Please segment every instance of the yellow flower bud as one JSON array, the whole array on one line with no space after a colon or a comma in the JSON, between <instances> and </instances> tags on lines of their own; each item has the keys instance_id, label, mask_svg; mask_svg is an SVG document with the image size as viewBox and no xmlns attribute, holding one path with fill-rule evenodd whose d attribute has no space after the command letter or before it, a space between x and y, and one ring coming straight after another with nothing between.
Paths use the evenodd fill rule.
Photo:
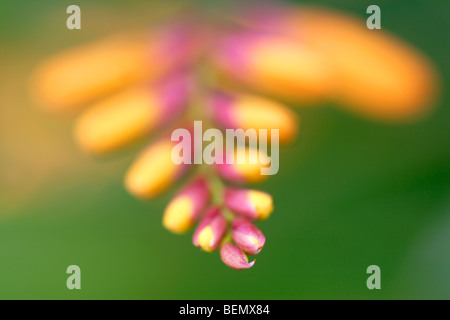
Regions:
<instances>
[{"instance_id":1,"label":"yellow flower bud","mask_svg":"<svg viewBox=\"0 0 450 320\"><path fill-rule=\"evenodd\" d=\"M237 189L229 188L225 190L224 197L224 202L227 207L233 212L240 215L244 216L253 220L264 220L268 218L271 214L273 210L273 199L271 195L265 192L257 190L245 189Z\"/></svg>"},{"instance_id":2,"label":"yellow flower bud","mask_svg":"<svg viewBox=\"0 0 450 320\"><path fill-rule=\"evenodd\" d=\"M298 132L299 121L297 115L287 107L276 101L261 96L249 94L215 92L211 99L212 112L215 121L226 129L230 128L237 129L241 128L244 130L255 129L258 133L260 129L267 129L268 133L267 137L270 142L270 130L275 129L279 129L279 143L292 141L296 136Z\"/></svg>"},{"instance_id":3,"label":"yellow flower bud","mask_svg":"<svg viewBox=\"0 0 450 320\"><path fill-rule=\"evenodd\" d=\"M200 177L195 180L184 188L171 200L166 209L163 216L163 224L165 228L175 233L183 233L189 230L190 228L195 222L208 203L210 198L210 193L206 179Z\"/></svg>"},{"instance_id":4,"label":"yellow flower bud","mask_svg":"<svg viewBox=\"0 0 450 320\"><path fill-rule=\"evenodd\" d=\"M178 76L170 78L155 86L142 85L136 86L114 95L101 101L83 113L78 120L75 129L76 140L83 149L92 153L102 153L114 150L134 141L152 132L158 127L165 124L180 114L187 105L189 84L186 78Z\"/></svg>"},{"instance_id":5,"label":"yellow flower bud","mask_svg":"<svg viewBox=\"0 0 450 320\"><path fill-rule=\"evenodd\" d=\"M311 46L301 44L297 41L268 34L250 33L234 34L226 37L218 47L216 55L213 59L218 68L228 76L239 80L258 91L268 93L289 100L312 102L328 97L334 85L332 74L328 66L327 60L323 58L323 54Z\"/></svg>"},{"instance_id":6,"label":"yellow flower bud","mask_svg":"<svg viewBox=\"0 0 450 320\"><path fill-rule=\"evenodd\" d=\"M194 206L193 202L190 198L186 196L182 196L174 199L170 202L165 211L163 217L163 224L165 228L175 233L183 233L189 230L193 223L192 218L192 214Z\"/></svg>"},{"instance_id":7,"label":"yellow flower bud","mask_svg":"<svg viewBox=\"0 0 450 320\"><path fill-rule=\"evenodd\" d=\"M82 107L96 99L132 84L145 80L153 80L172 70L184 65L194 57L196 53L194 31L185 26L175 24L167 28L142 34L122 34L108 37L102 40L65 51L49 58L36 69L32 77L32 94L35 99L42 107L52 111L69 111Z\"/></svg>"},{"instance_id":8,"label":"yellow flower bud","mask_svg":"<svg viewBox=\"0 0 450 320\"><path fill-rule=\"evenodd\" d=\"M175 165L171 158L171 154L174 143L169 140L163 139L153 144L141 153L137 159L127 171L125 179L125 186L130 193L137 197L147 199L154 198L163 192L169 187L185 172L187 165Z\"/></svg>"},{"instance_id":9,"label":"yellow flower bud","mask_svg":"<svg viewBox=\"0 0 450 320\"><path fill-rule=\"evenodd\" d=\"M262 182L270 176L262 174L262 169L267 168L272 160L260 153L257 149L240 146L238 146L236 150L229 150L227 151L222 164L215 164L216 172L223 178L230 181L241 183L255 183ZM231 157L234 157L234 162L233 164L229 162ZM241 154L243 159L239 159Z\"/></svg>"}]
</instances>

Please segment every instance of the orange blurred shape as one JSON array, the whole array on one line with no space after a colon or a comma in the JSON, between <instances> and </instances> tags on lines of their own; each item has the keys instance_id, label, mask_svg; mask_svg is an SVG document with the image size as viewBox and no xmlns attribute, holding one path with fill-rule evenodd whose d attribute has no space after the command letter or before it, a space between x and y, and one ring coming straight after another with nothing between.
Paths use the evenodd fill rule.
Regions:
<instances>
[{"instance_id":1,"label":"orange blurred shape","mask_svg":"<svg viewBox=\"0 0 450 320\"><path fill-rule=\"evenodd\" d=\"M366 26L364 21L340 14L320 9L306 9L293 15L287 22L292 25L293 33L301 20L304 30L301 35L306 41L326 52L334 67L337 87L336 92L337 98L341 105L363 115L380 119L391 120L415 117L422 115L431 105L436 94L437 84L437 77L434 69L430 62L418 51L383 31L369 30Z\"/></svg>"},{"instance_id":2,"label":"orange blurred shape","mask_svg":"<svg viewBox=\"0 0 450 320\"><path fill-rule=\"evenodd\" d=\"M127 190L133 195L139 198L146 199L151 199L161 194L174 184L186 171L189 165L182 164L178 165L173 162L171 156L175 143L165 138L151 144L149 147L142 152L128 170L125 177L125 185Z\"/></svg>"},{"instance_id":3,"label":"orange blurred shape","mask_svg":"<svg viewBox=\"0 0 450 320\"><path fill-rule=\"evenodd\" d=\"M77 121L75 129L75 137L81 148L90 153L99 154L115 150L135 141L155 131L159 128L178 117L188 105L191 83L188 77L178 74L169 77L156 85L142 84L133 86L102 100L83 112Z\"/></svg>"},{"instance_id":4,"label":"orange blurred shape","mask_svg":"<svg viewBox=\"0 0 450 320\"><path fill-rule=\"evenodd\" d=\"M38 104L51 111L68 111L79 108L92 101L116 90L144 80L152 80L171 70L181 66L188 60L193 57L194 46L192 46L192 38L189 30L179 25L143 34L123 34L111 36L99 41L77 47L63 52L49 58L40 65L32 76L32 95Z\"/></svg>"},{"instance_id":5,"label":"orange blurred shape","mask_svg":"<svg viewBox=\"0 0 450 320\"><path fill-rule=\"evenodd\" d=\"M320 101L327 97L332 89L333 81L332 74L321 52L310 46L306 46L290 39L263 33L245 31L226 36L217 48L212 59L219 70L229 77L233 78L258 91L266 93L282 99L300 101L308 103Z\"/></svg>"},{"instance_id":6,"label":"orange blurred shape","mask_svg":"<svg viewBox=\"0 0 450 320\"><path fill-rule=\"evenodd\" d=\"M333 76L333 85L328 87L334 91L330 94L342 107L367 117L382 120L401 120L419 117L428 111L434 103L439 86L439 81L434 66L424 55L401 40L382 30L369 30L364 20L329 9L302 7L286 7L276 6L270 9L261 7L259 12L249 11L241 23L251 27L284 37L312 52L317 52ZM303 60L304 50L297 50L298 59ZM299 100L303 99L301 91L297 90ZM314 65L316 60L311 60ZM275 63L266 62L270 65Z\"/></svg>"}]
</instances>

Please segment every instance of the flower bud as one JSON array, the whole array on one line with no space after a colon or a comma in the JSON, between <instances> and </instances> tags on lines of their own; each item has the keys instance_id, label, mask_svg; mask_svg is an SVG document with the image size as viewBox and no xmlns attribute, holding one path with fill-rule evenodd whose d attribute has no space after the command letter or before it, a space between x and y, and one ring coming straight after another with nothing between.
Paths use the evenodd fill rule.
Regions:
<instances>
[{"instance_id":1,"label":"flower bud","mask_svg":"<svg viewBox=\"0 0 450 320\"><path fill-rule=\"evenodd\" d=\"M210 252L215 250L219 247L220 243L224 236L227 228L227 222L225 218L221 213L219 208L215 207L211 207L207 212L197 228L193 236L193 244L198 247L205 251Z\"/></svg>"},{"instance_id":2,"label":"flower bud","mask_svg":"<svg viewBox=\"0 0 450 320\"><path fill-rule=\"evenodd\" d=\"M270 139L270 130L275 129L279 129L279 139L280 143L292 141L298 133L298 118L296 114L282 104L270 99L261 96L246 94L232 94L221 92L214 92L211 98L211 104L214 121L226 129L230 128L235 129L242 128L243 130L254 129L259 132L260 129L268 129L268 139Z\"/></svg>"},{"instance_id":3,"label":"flower bud","mask_svg":"<svg viewBox=\"0 0 450 320\"><path fill-rule=\"evenodd\" d=\"M361 115L374 119L391 121L414 118L429 110L435 97L438 86L438 80L435 69L426 56L396 37L384 31L374 32L366 27L364 21L351 15L329 10L311 8L301 11L291 12L287 26L292 34L298 27L299 18L304 22L305 32L302 37L297 31L297 40L301 37L307 41L312 42L320 50L327 53L327 58L335 72L338 86L336 92L339 105Z\"/></svg>"},{"instance_id":4,"label":"flower bud","mask_svg":"<svg viewBox=\"0 0 450 320\"><path fill-rule=\"evenodd\" d=\"M329 96L334 85L332 76L327 61L323 58L323 54L311 46L286 38L280 37L267 33L244 32L229 35L220 43L213 59L217 67L227 76L238 80L258 91L271 94L289 100L315 102Z\"/></svg>"},{"instance_id":5,"label":"flower bud","mask_svg":"<svg viewBox=\"0 0 450 320\"><path fill-rule=\"evenodd\" d=\"M263 220L269 217L273 210L273 200L271 195L265 192L260 191L256 190L244 189L238 189L226 188L224 196L224 200L225 206L235 213L246 217L253 220Z\"/></svg>"},{"instance_id":6,"label":"flower bud","mask_svg":"<svg viewBox=\"0 0 450 320\"><path fill-rule=\"evenodd\" d=\"M229 181L239 183L256 183L267 179L268 175L262 175L262 169L267 167L271 160L268 157L260 154L257 149L238 146L235 151L228 150L228 151L224 153L224 159L222 164L216 163L214 164L215 172L223 178ZM234 159L234 163L230 163L230 159Z\"/></svg>"},{"instance_id":7,"label":"flower bud","mask_svg":"<svg viewBox=\"0 0 450 320\"><path fill-rule=\"evenodd\" d=\"M148 199L154 198L163 192L185 173L189 165L183 164L178 165L173 162L171 156L175 143L167 139L161 139L151 145L141 153L128 170L125 177L125 186L130 193L139 198Z\"/></svg>"},{"instance_id":8,"label":"flower bud","mask_svg":"<svg viewBox=\"0 0 450 320\"><path fill-rule=\"evenodd\" d=\"M54 111L67 111L82 107L87 103L124 87L146 80L153 80L168 72L176 69L186 64L195 54L195 37L192 28L181 25L171 25L166 28L158 29L152 32L143 34L124 34L112 36L100 41L74 48L51 57L39 66L33 76L32 87L32 92L37 102L47 109Z\"/></svg>"},{"instance_id":9,"label":"flower bud","mask_svg":"<svg viewBox=\"0 0 450 320\"><path fill-rule=\"evenodd\" d=\"M262 249L265 243L265 237L261 231L257 227L247 220L243 218L235 218L232 223L232 238L234 242L241 250L247 254L251 255L255 255L259 253Z\"/></svg>"},{"instance_id":10,"label":"flower bud","mask_svg":"<svg viewBox=\"0 0 450 320\"><path fill-rule=\"evenodd\" d=\"M222 261L228 266L236 270L248 269L254 265L255 261L249 262L247 256L236 246L230 243L226 243L221 246L220 254Z\"/></svg>"},{"instance_id":11,"label":"flower bud","mask_svg":"<svg viewBox=\"0 0 450 320\"><path fill-rule=\"evenodd\" d=\"M188 104L190 84L189 79L183 75L175 75L155 86L141 85L131 88L100 101L81 115L76 124L75 135L79 145L85 150L91 153L102 153L115 150L147 135L181 114Z\"/></svg>"},{"instance_id":12,"label":"flower bud","mask_svg":"<svg viewBox=\"0 0 450 320\"><path fill-rule=\"evenodd\" d=\"M434 102L439 85L439 81L435 68L426 56L416 49L394 36L382 30L374 32L366 27L366 23L359 18L339 11L321 8L284 6L277 5L265 6L259 11L260 6L249 5L240 20L258 30L262 30L290 38L303 45L307 45L322 54L335 78L335 98L340 106L368 118L391 121L414 118L428 111Z\"/></svg>"},{"instance_id":13,"label":"flower bud","mask_svg":"<svg viewBox=\"0 0 450 320\"><path fill-rule=\"evenodd\" d=\"M165 210L163 217L163 224L165 228L175 233L183 233L190 229L208 203L210 196L210 192L207 183L202 177L195 180L185 187L170 201Z\"/></svg>"}]
</instances>

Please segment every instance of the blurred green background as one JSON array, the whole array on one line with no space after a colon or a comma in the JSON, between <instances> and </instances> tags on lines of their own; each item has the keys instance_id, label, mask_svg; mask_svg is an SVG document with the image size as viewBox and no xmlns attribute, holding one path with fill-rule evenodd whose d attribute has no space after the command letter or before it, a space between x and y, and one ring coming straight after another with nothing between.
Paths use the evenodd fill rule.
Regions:
<instances>
[{"instance_id":1,"label":"blurred green background","mask_svg":"<svg viewBox=\"0 0 450 320\"><path fill-rule=\"evenodd\" d=\"M449 1L399 1L302 1L324 4L366 17L365 11L369 4L379 4L382 11L382 28L392 32L423 51L434 61L442 80L442 94L436 111L418 123L399 125L381 124L362 119L329 106L310 109L296 109L302 118L302 135L297 144L281 149L279 173L258 187L274 195L275 211L269 220L258 224L267 237L267 244L251 270L237 272L226 267L220 260L218 253L206 254L191 245L191 235L174 236L161 227L162 211L175 190L154 201L146 203L132 198L124 189L122 182L124 172L135 156L138 148L104 159L93 159L77 149L71 137L72 118L52 116L35 108L28 98L27 79L30 70L51 53L122 29L142 27L174 9L160 0L156 10L154 2L92 1L20 1L0 1L0 299L297 299L363 299L450 298L450 113L448 92L450 71ZM82 12L82 31L66 30L66 8L71 4L80 5ZM381 267L381 290L368 290L366 268L373 263ZM71 263L81 267L81 290L68 290L66 269Z\"/></svg>"}]
</instances>

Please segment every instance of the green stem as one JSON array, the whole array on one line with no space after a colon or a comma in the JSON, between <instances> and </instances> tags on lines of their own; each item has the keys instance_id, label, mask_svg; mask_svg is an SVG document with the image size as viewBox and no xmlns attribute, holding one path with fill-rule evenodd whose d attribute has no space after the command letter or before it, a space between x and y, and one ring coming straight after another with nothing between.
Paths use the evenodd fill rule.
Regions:
<instances>
[{"instance_id":1,"label":"green stem","mask_svg":"<svg viewBox=\"0 0 450 320\"><path fill-rule=\"evenodd\" d=\"M222 181L212 169L209 165L203 164L198 168L199 172L205 176L209 182L210 192L211 190L212 196L212 203L217 206L222 206L224 201L223 197L225 186L223 182Z\"/></svg>"}]
</instances>

